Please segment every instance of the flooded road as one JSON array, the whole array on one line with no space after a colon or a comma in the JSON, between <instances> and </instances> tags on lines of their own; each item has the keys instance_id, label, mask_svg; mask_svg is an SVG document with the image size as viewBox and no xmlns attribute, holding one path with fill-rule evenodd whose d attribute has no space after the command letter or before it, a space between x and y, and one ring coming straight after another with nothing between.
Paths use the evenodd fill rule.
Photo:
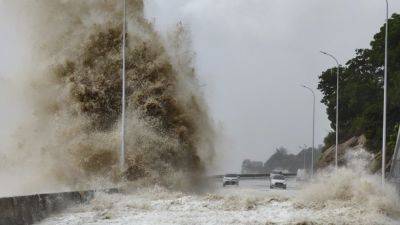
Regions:
<instances>
[{"instance_id":1,"label":"flooded road","mask_svg":"<svg viewBox=\"0 0 400 225\"><path fill-rule=\"evenodd\" d=\"M221 182L214 182L215 188L203 194L191 194L169 191L160 187L138 189L129 194L103 194L99 193L91 203L87 205L76 206L63 213L54 216L40 223L41 225L62 224L74 225L83 224L103 225L110 224L122 225L127 224L160 224L164 225L181 224L213 224L217 225L224 224L334 224L399 224L399 220L381 209L375 210L365 205L355 204L350 201L341 200L313 201L307 201L297 198L303 194L302 186L293 179L288 180L288 190L269 189L269 183L264 179L254 179L250 180L241 180L239 186L230 186L223 188Z\"/></svg>"}]
</instances>

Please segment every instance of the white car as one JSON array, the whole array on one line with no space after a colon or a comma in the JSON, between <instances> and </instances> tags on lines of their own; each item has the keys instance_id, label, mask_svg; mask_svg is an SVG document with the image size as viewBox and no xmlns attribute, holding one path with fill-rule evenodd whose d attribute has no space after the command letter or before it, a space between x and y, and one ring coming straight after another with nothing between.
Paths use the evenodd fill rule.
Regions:
<instances>
[{"instance_id":1,"label":"white car","mask_svg":"<svg viewBox=\"0 0 400 225\"><path fill-rule=\"evenodd\" d=\"M307 181L308 177L307 173L305 169L298 169L297 171L296 180L299 181Z\"/></svg>"},{"instance_id":2,"label":"white car","mask_svg":"<svg viewBox=\"0 0 400 225\"><path fill-rule=\"evenodd\" d=\"M223 186L225 187L227 185L239 185L239 176L236 174L226 174L223 178Z\"/></svg>"},{"instance_id":3,"label":"white car","mask_svg":"<svg viewBox=\"0 0 400 225\"><path fill-rule=\"evenodd\" d=\"M270 174L270 187L271 189L275 188L279 188L286 189L287 187L287 182L285 176L281 174Z\"/></svg>"}]
</instances>

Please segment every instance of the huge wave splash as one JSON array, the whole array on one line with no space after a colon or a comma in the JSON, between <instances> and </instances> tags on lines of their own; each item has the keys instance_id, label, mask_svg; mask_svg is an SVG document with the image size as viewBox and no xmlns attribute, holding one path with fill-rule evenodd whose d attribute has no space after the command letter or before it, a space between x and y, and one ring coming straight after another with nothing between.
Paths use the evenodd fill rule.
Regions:
<instances>
[{"instance_id":1,"label":"huge wave splash","mask_svg":"<svg viewBox=\"0 0 400 225\"><path fill-rule=\"evenodd\" d=\"M190 179L204 173L206 163L212 160L214 152L213 142L214 132L198 83L193 63L193 53L190 49L190 36L182 24L176 25L176 30L161 38L149 21L144 18L143 12L144 4L142 0L128 0L126 72L126 169L121 175L118 166L120 144L122 39L122 1L106 0L102 1L92 0L83 1L65 0L42 0L40 1L5 1L9 5L20 12L21 17L25 18L30 27L29 37L34 47L33 65L25 65L24 84L27 101L31 108L34 116L17 131L15 149L12 154L6 155L7 168L21 174L28 173L29 178L18 183L28 190L43 183L78 188L90 184L119 182L121 177L130 180L139 180L171 186L186 186L198 179Z\"/></svg>"}]
</instances>

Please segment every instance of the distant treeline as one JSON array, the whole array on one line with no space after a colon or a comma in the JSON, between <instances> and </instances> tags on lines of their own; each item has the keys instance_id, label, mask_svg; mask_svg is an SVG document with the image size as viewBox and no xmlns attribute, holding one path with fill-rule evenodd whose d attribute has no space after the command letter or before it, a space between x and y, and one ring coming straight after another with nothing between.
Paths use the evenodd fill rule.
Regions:
<instances>
[{"instance_id":1,"label":"distant treeline","mask_svg":"<svg viewBox=\"0 0 400 225\"><path fill-rule=\"evenodd\" d=\"M301 150L298 154L289 154L286 148L280 146L275 152L268 160L264 162L260 161L252 161L248 159L244 160L242 164L242 173L267 173L278 170L283 172L290 173L296 173L299 168L304 168L304 165L308 171L311 165L311 148L305 148ZM322 147L320 147L314 151L315 155L314 154L315 164L319 156L321 151L320 151Z\"/></svg>"},{"instance_id":2,"label":"distant treeline","mask_svg":"<svg viewBox=\"0 0 400 225\"><path fill-rule=\"evenodd\" d=\"M340 142L343 142L352 137L364 134L367 139L367 147L369 151L377 154L379 159L382 142L383 92L384 54L385 27L381 26L379 33L375 34L368 49L357 49L355 52L355 57L346 62L340 69L339 111L340 115L339 122L339 134ZM387 120L388 144L387 159L390 160L393 153L398 127L400 120L400 14L393 14L389 21L388 70L388 103ZM318 89L323 93L323 98L321 102L327 106L327 113L333 129L336 125L335 117L336 107L336 68L330 68L322 73L319 78ZM335 143L335 132L330 132L325 139L325 149L329 147Z\"/></svg>"}]
</instances>

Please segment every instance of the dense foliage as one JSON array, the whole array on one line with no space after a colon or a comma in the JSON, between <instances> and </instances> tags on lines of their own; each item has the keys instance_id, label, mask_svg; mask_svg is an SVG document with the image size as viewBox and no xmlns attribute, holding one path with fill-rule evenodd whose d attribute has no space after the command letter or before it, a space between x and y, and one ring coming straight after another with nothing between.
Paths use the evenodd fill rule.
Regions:
<instances>
[{"instance_id":1,"label":"dense foliage","mask_svg":"<svg viewBox=\"0 0 400 225\"><path fill-rule=\"evenodd\" d=\"M340 115L339 122L339 137L341 142L356 135L365 134L367 141L367 146L370 151L376 153L380 151L382 139L383 93L384 55L385 26L382 26L379 33L375 34L369 49L357 49L355 57L348 61L340 70L339 111ZM397 130L396 126L400 121L400 14L393 14L389 21L388 86L388 109L387 113L388 149L388 160L392 154ZM327 106L327 113L333 129L336 125L335 119L336 105L336 68L330 68L322 73L318 87L324 96L321 102ZM325 139L325 144L327 148L335 142L335 133L330 133Z\"/></svg>"}]
</instances>

